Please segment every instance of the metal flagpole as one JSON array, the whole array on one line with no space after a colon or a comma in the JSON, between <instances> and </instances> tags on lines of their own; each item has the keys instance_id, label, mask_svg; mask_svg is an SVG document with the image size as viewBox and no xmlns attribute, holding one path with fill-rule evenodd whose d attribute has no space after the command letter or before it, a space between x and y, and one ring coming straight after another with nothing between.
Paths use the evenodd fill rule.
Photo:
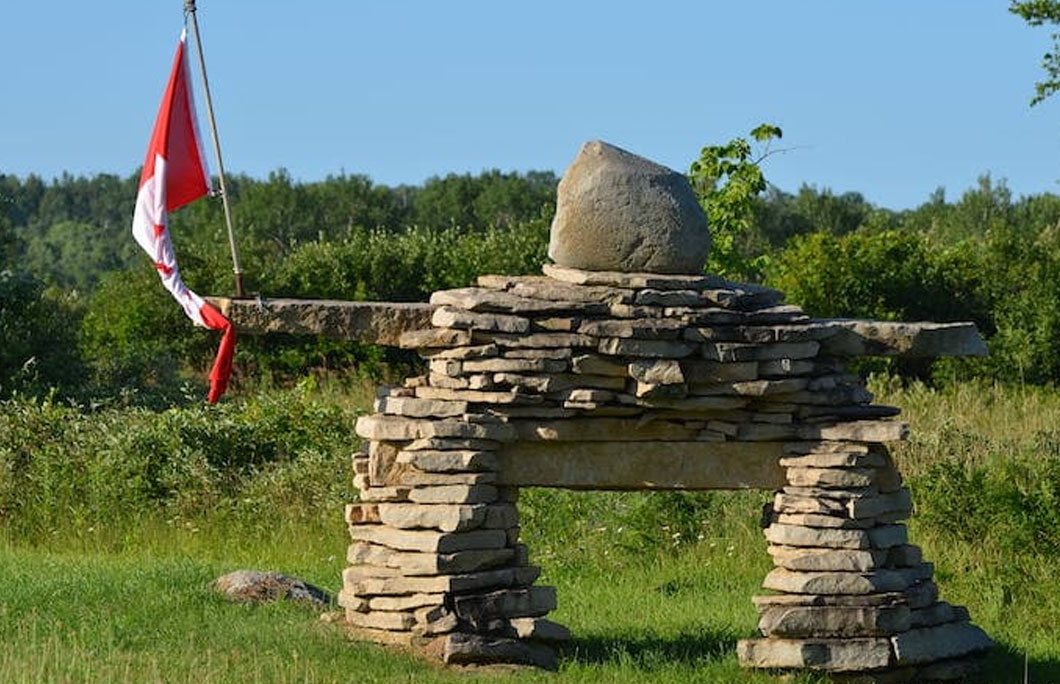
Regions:
<instances>
[{"instance_id":1,"label":"metal flagpole","mask_svg":"<svg viewBox=\"0 0 1060 684\"><path fill-rule=\"evenodd\" d=\"M220 145L208 81L200 34L196 16L196 0L184 0L185 13L190 17L195 38L199 63L215 154L217 161L220 189L233 263L233 271L235 279L235 298L241 298L245 297L243 274L239 261L239 256L234 234L231 212Z\"/></svg>"}]
</instances>

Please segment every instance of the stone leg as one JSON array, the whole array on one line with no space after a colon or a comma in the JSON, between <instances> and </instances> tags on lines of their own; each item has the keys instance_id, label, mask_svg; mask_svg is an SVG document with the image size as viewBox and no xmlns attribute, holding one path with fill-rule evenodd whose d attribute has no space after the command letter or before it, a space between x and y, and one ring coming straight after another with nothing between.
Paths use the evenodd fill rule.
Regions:
<instances>
[{"instance_id":1,"label":"stone leg","mask_svg":"<svg viewBox=\"0 0 1060 684\"><path fill-rule=\"evenodd\" d=\"M356 635L371 640L415 646L447 663L515 663L555 669L557 656L550 644L569 638L567 629L543 617L556 606L556 588L533 585L541 570L529 564L527 548L518 542L517 489L496 486L496 443L490 430L466 423L452 432L478 435L371 441L368 454L355 454L353 465L361 502L347 506L346 517L352 539L339 600Z\"/></svg>"},{"instance_id":2,"label":"stone leg","mask_svg":"<svg viewBox=\"0 0 1060 684\"><path fill-rule=\"evenodd\" d=\"M737 645L742 665L759 668L822 669L850 682L919 682L961 680L975 669L979 655L993 645L985 632L970 623L967 609L938 601L938 588L932 580L933 565L923 560L920 548L908 543L905 521L912 511L911 498L884 445L875 443L823 442L787 444L783 461L788 485L776 495L765 534L775 566L762 585L775 593L753 598L759 612L760 638L744 640Z\"/></svg>"}]
</instances>

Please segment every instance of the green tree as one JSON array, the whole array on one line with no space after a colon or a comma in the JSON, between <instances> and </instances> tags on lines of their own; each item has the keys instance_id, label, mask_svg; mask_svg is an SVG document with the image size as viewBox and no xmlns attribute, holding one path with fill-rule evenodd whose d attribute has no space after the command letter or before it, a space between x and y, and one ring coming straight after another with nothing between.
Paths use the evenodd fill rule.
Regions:
<instances>
[{"instance_id":1,"label":"green tree","mask_svg":"<svg viewBox=\"0 0 1060 684\"><path fill-rule=\"evenodd\" d=\"M1060 0L1012 0L1009 11L1021 17L1031 26L1054 25L1060 25ZM1051 50L1042 57L1042 66L1046 75L1045 80L1035 83L1035 94L1031 101L1032 106L1042 102L1060 89L1060 33L1054 31L1050 36L1053 42Z\"/></svg>"},{"instance_id":2,"label":"green tree","mask_svg":"<svg viewBox=\"0 0 1060 684\"><path fill-rule=\"evenodd\" d=\"M41 282L26 273L0 269L0 398L14 391L31 392L44 391L54 386L68 391L81 380L81 371L75 338L80 316L76 300L53 290L46 290Z\"/></svg>"}]
</instances>

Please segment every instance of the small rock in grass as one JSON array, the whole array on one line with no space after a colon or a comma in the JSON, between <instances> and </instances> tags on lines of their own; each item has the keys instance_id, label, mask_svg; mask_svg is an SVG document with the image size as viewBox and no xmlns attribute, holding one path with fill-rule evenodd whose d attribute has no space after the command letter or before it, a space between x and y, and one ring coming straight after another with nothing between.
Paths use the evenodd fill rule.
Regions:
<instances>
[{"instance_id":1,"label":"small rock in grass","mask_svg":"<svg viewBox=\"0 0 1060 684\"><path fill-rule=\"evenodd\" d=\"M288 576L278 572L265 572L245 569L235 571L222 576L213 582L212 586L226 598L232 601L262 603L282 600L303 601L322 606L326 606L332 604L332 597L320 588L313 586L298 578Z\"/></svg>"}]
</instances>

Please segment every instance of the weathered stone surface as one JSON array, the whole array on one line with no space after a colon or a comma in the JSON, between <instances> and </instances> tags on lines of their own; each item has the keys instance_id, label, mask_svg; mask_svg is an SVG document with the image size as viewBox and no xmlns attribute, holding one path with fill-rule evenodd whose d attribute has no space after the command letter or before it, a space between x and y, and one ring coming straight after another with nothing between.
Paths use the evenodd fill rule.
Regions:
<instances>
[{"instance_id":1,"label":"weathered stone surface","mask_svg":"<svg viewBox=\"0 0 1060 684\"><path fill-rule=\"evenodd\" d=\"M907 423L890 421L852 421L832 425L806 426L799 430L799 439L812 440L820 439L827 440L843 440L867 442L878 442L901 441L908 439L909 427Z\"/></svg>"},{"instance_id":2,"label":"weathered stone surface","mask_svg":"<svg viewBox=\"0 0 1060 684\"><path fill-rule=\"evenodd\" d=\"M848 489L868 487L875 484L875 470L864 468L851 468L843 469L821 468L791 467L786 470L788 482L794 487L810 487L844 489Z\"/></svg>"},{"instance_id":3,"label":"weathered stone surface","mask_svg":"<svg viewBox=\"0 0 1060 684\"><path fill-rule=\"evenodd\" d=\"M414 419L376 414L358 417L355 428L357 434L365 439L387 441L401 441L442 437L494 440L502 441L514 438L514 432L510 426L503 424L481 424L455 420L432 420Z\"/></svg>"},{"instance_id":4,"label":"weathered stone surface","mask_svg":"<svg viewBox=\"0 0 1060 684\"><path fill-rule=\"evenodd\" d=\"M496 470L497 465L496 454L490 451L454 450L450 451L434 450L424 450L420 451L400 451L396 458L397 463L410 465L423 471L444 473L453 472L480 472Z\"/></svg>"},{"instance_id":5,"label":"weathered stone surface","mask_svg":"<svg viewBox=\"0 0 1060 684\"><path fill-rule=\"evenodd\" d=\"M759 366L758 362L736 362L724 363L713 361L703 361L690 359L680 361L683 374L688 382L693 385L709 385L722 383L755 380L758 376Z\"/></svg>"},{"instance_id":6,"label":"weathered stone surface","mask_svg":"<svg viewBox=\"0 0 1060 684\"><path fill-rule=\"evenodd\" d=\"M613 338L637 338L651 340L672 340L677 338L686 325L681 320L670 318L658 318L656 319L614 319L592 320L584 322L578 327L578 333L596 337Z\"/></svg>"},{"instance_id":7,"label":"weathered stone surface","mask_svg":"<svg viewBox=\"0 0 1060 684\"><path fill-rule=\"evenodd\" d=\"M279 600L303 601L323 606L330 604L332 599L326 592L298 578L275 572L265 572L253 570L237 570L221 576L212 583L213 588L232 601L261 603Z\"/></svg>"},{"instance_id":8,"label":"weathered stone surface","mask_svg":"<svg viewBox=\"0 0 1060 684\"><path fill-rule=\"evenodd\" d=\"M973 323L966 322L950 323L921 323L851 320L831 320L829 324L841 329L841 333L831 337L824 343L824 353L840 356L902 356L916 358L933 358L945 356L986 356L987 350L986 345Z\"/></svg>"},{"instance_id":9,"label":"weathered stone surface","mask_svg":"<svg viewBox=\"0 0 1060 684\"><path fill-rule=\"evenodd\" d=\"M628 441L694 441L697 433L696 429L686 427L675 422L659 421L646 422L633 419L607 418L587 418L550 421L514 421L510 424L515 430L520 441L613 441L617 435Z\"/></svg>"},{"instance_id":10,"label":"weathered stone surface","mask_svg":"<svg viewBox=\"0 0 1060 684\"><path fill-rule=\"evenodd\" d=\"M459 626L459 621L456 615L445 606L427 606L418 609L414 612L417 623L413 628L413 632L424 637L450 633L456 630Z\"/></svg>"},{"instance_id":11,"label":"weathered stone surface","mask_svg":"<svg viewBox=\"0 0 1060 684\"><path fill-rule=\"evenodd\" d=\"M865 549L870 548L871 544L869 533L864 530L825 528L813 528L773 523L765 531L766 539L774 544L803 547L854 549Z\"/></svg>"},{"instance_id":12,"label":"weathered stone surface","mask_svg":"<svg viewBox=\"0 0 1060 684\"><path fill-rule=\"evenodd\" d=\"M892 641L898 664L919 664L942 659L959 657L975 652L987 650L993 647L993 641L979 628L967 622L954 622L926 628L912 630L892 637Z\"/></svg>"},{"instance_id":13,"label":"weathered stone surface","mask_svg":"<svg viewBox=\"0 0 1060 684\"><path fill-rule=\"evenodd\" d=\"M628 375L640 382L655 385L668 385L683 384L685 380L681 365L678 361L670 359L660 360L637 360L628 365Z\"/></svg>"},{"instance_id":14,"label":"weathered stone surface","mask_svg":"<svg viewBox=\"0 0 1060 684\"><path fill-rule=\"evenodd\" d=\"M511 503L500 503L487 506L486 511L486 517L483 523L483 528L496 529L509 529L518 525L518 513L515 505Z\"/></svg>"},{"instance_id":15,"label":"weathered stone surface","mask_svg":"<svg viewBox=\"0 0 1060 684\"><path fill-rule=\"evenodd\" d=\"M530 324L528 319L512 315L485 313L475 313L447 306L443 306L434 311L431 318L432 325L441 328L449 328L467 330L494 331L508 333L525 333L529 331Z\"/></svg>"},{"instance_id":16,"label":"weathered stone surface","mask_svg":"<svg viewBox=\"0 0 1060 684\"><path fill-rule=\"evenodd\" d=\"M759 628L764 636L787 638L810 637L854 637L885 636L908 630L910 626L910 609L904 605L886 606L774 606L766 607L760 611Z\"/></svg>"},{"instance_id":17,"label":"weathered stone surface","mask_svg":"<svg viewBox=\"0 0 1060 684\"><path fill-rule=\"evenodd\" d=\"M518 639L491 637L457 632L445 636L442 654L443 662L450 664L474 664L507 663L529 665L549 670L558 669L558 664L555 652L549 647L535 642Z\"/></svg>"},{"instance_id":18,"label":"weathered stone surface","mask_svg":"<svg viewBox=\"0 0 1060 684\"><path fill-rule=\"evenodd\" d=\"M491 503L497 500L498 494L497 488L490 484L476 484L474 485L452 485L412 488L408 494L408 499L415 503Z\"/></svg>"},{"instance_id":19,"label":"weathered stone surface","mask_svg":"<svg viewBox=\"0 0 1060 684\"><path fill-rule=\"evenodd\" d=\"M505 372L524 373L528 372L559 373L566 371L569 363L563 359L538 358L530 359L506 358L485 359L464 361L462 365L463 373L490 373Z\"/></svg>"},{"instance_id":20,"label":"weathered stone surface","mask_svg":"<svg viewBox=\"0 0 1060 684\"><path fill-rule=\"evenodd\" d=\"M240 332L306 334L356 341L397 346L404 332L429 328L433 306L420 303L365 302L325 300L275 299L232 299L215 297L210 299Z\"/></svg>"},{"instance_id":21,"label":"weathered stone surface","mask_svg":"<svg viewBox=\"0 0 1060 684\"><path fill-rule=\"evenodd\" d=\"M358 503L356 504L346 504L344 511L344 520L349 524L381 523L378 504L374 503Z\"/></svg>"},{"instance_id":22,"label":"weathered stone surface","mask_svg":"<svg viewBox=\"0 0 1060 684\"><path fill-rule=\"evenodd\" d=\"M475 332L474 341L495 342L499 347L510 348L567 348L594 347L599 343L597 339L590 336L571 333L545 332L520 335L513 335L498 333L481 333Z\"/></svg>"},{"instance_id":23,"label":"weathered stone surface","mask_svg":"<svg viewBox=\"0 0 1060 684\"><path fill-rule=\"evenodd\" d=\"M777 464L781 445L772 443L706 442L659 442L600 441L592 442L515 442L499 452L499 482L510 485L563 487L577 489L627 489L694 490L757 488L772 489L783 483L783 473Z\"/></svg>"},{"instance_id":24,"label":"weathered stone surface","mask_svg":"<svg viewBox=\"0 0 1060 684\"><path fill-rule=\"evenodd\" d=\"M768 378L782 376L793 376L806 375L814 372L817 368L817 362L803 359L799 360L791 359L776 359L774 360L759 362L759 374L763 377Z\"/></svg>"},{"instance_id":25,"label":"weathered stone surface","mask_svg":"<svg viewBox=\"0 0 1060 684\"><path fill-rule=\"evenodd\" d=\"M504 589L483 594L474 594L455 597L453 601L454 609L459 618L466 621L476 630L482 629L491 621L498 618L541 617L556 608L556 587L535 586L524 589Z\"/></svg>"},{"instance_id":26,"label":"weathered stone surface","mask_svg":"<svg viewBox=\"0 0 1060 684\"><path fill-rule=\"evenodd\" d=\"M347 610L346 618L349 623L357 627L380 630L399 631L409 631L416 622L414 615L407 612L390 612L386 611L364 612Z\"/></svg>"},{"instance_id":27,"label":"weathered stone surface","mask_svg":"<svg viewBox=\"0 0 1060 684\"><path fill-rule=\"evenodd\" d=\"M398 346L407 349L421 349L462 347L471 343L471 335L469 331L441 328L427 328L420 330L408 330L399 336Z\"/></svg>"},{"instance_id":28,"label":"weathered stone surface","mask_svg":"<svg viewBox=\"0 0 1060 684\"><path fill-rule=\"evenodd\" d=\"M661 290L680 290L684 289L703 290L727 286L727 282L719 276L707 275L679 275L647 272L633 273L620 271L586 270L544 263L542 269L545 275L554 280L575 285L602 286L630 290L651 288Z\"/></svg>"},{"instance_id":29,"label":"weathered stone surface","mask_svg":"<svg viewBox=\"0 0 1060 684\"><path fill-rule=\"evenodd\" d=\"M884 566L888 558L888 551L880 549L838 549L798 547L778 545L771 545L768 550L776 566L795 571L812 572L852 572L865 573Z\"/></svg>"},{"instance_id":30,"label":"weathered stone surface","mask_svg":"<svg viewBox=\"0 0 1060 684\"><path fill-rule=\"evenodd\" d=\"M355 540L386 546L398 550L439 553L451 553L465 550L502 548L507 544L503 532L496 530L477 530L465 532L447 533L430 530L419 530L399 529L378 525L350 525L349 529L351 537Z\"/></svg>"},{"instance_id":31,"label":"weathered stone surface","mask_svg":"<svg viewBox=\"0 0 1060 684\"><path fill-rule=\"evenodd\" d=\"M599 140L585 143L559 183L556 213L551 227L549 257L560 266L601 271L668 273L698 273L705 262L711 243L706 217L684 175Z\"/></svg>"},{"instance_id":32,"label":"weathered stone surface","mask_svg":"<svg viewBox=\"0 0 1060 684\"><path fill-rule=\"evenodd\" d=\"M839 672L877 669L887 667L892 661L890 642L885 638L850 638L829 640L823 639L750 639L737 641L737 653L742 666L757 668L803 668Z\"/></svg>"},{"instance_id":33,"label":"weathered stone surface","mask_svg":"<svg viewBox=\"0 0 1060 684\"><path fill-rule=\"evenodd\" d=\"M833 468L864 468L883 467L888 461L880 454L870 453L831 452L830 453L814 454L787 457L781 460L781 466L788 467Z\"/></svg>"},{"instance_id":34,"label":"weathered stone surface","mask_svg":"<svg viewBox=\"0 0 1060 684\"><path fill-rule=\"evenodd\" d=\"M905 592L907 602L911 609L926 608L938 600L938 587L933 581L929 580L922 581L913 583Z\"/></svg>"},{"instance_id":35,"label":"weathered stone surface","mask_svg":"<svg viewBox=\"0 0 1060 684\"><path fill-rule=\"evenodd\" d=\"M921 565L923 561L923 554L921 548L915 545L905 544L899 544L888 549L887 564L892 567L915 567Z\"/></svg>"},{"instance_id":36,"label":"weathered stone surface","mask_svg":"<svg viewBox=\"0 0 1060 684\"><path fill-rule=\"evenodd\" d=\"M912 611L911 616L911 627L916 628L930 627L952 622L967 622L969 618L968 610L962 606L954 606L946 602L937 602L929 606Z\"/></svg>"},{"instance_id":37,"label":"weathered stone surface","mask_svg":"<svg viewBox=\"0 0 1060 684\"><path fill-rule=\"evenodd\" d=\"M379 413L409 417L452 417L459 416L467 412L467 403L462 401L451 401L396 397L386 397L376 401L375 410Z\"/></svg>"},{"instance_id":38,"label":"weathered stone surface","mask_svg":"<svg viewBox=\"0 0 1060 684\"><path fill-rule=\"evenodd\" d=\"M763 588L790 593L813 594L868 594L903 590L911 584L912 573L897 570L879 569L869 573L835 572L795 572L780 568L776 568L767 575L763 584Z\"/></svg>"},{"instance_id":39,"label":"weathered stone surface","mask_svg":"<svg viewBox=\"0 0 1060 684\"><path fill-rule=\"evenodd\" d=\"M735 325L690 328L683 333L686 340L703 342L710 341L725 341L767 344L782 342L801 342L814 340L818 341L836 334L839 330L829 324L815 321L800 325L783 325L769 326Z\"/></svg>"},{"instance_id":40,"label":"weathered stone surface","mask_svg":"<svg viewBox=\"0 0 1060 684\"><path fill-rule=\"evenodd\" d=\"M777 512L794 513L815 513L828 515L847 516L853 519L870 519L889 514L908 514L912 509L912 503L908 489L902 489L896 492L885 494L848 496L843 494L841 490L824 491L823 495L809 496L802 496L784 492L778 493L774 500L774 508ZM781 459L782 466L787 459Z\"/></svg>"},{"instance_id":41,"label":"weathered stone surface","mask_svg":"<svg viewBox=\"0 0 1060 684\"><path fill-rule=\"evenodd\" d=\"M526 314L533 314L567 312L578 312L584 315L596 315L605 314L608 310L608 304L603 302L550 300L517 296L511 293L482 288L470 287L433 292L430 298L430 303L435 306L449 306L475 312L484 312Z\"/></svg>"},{"instance_id":42,"label":"weathered stone surface","mask_svg":"<svg viewBox=\"0 0 1060 684\"><path fill-rule=\"evenodd\" d=\"M693 290L670 290L644 289L637 292L634 297L634 304L645 306L680 307L698 307L707 305L711 303L703 297L703 293Z\"/></svg>"},{"instance_id":43,"label":"weathered stone surface","mask_svg":"<svg viewBox=\"0 0 1060 684\"><path fill-rule=\"evenodd\" d=\"M398 502L409 501L408 496L411 488L407 487L365 487L355 483L359 491L359 498L365 502Z\"/></svg>"},{"instance_id":44,"label":"weathered stone surface","mask_svg":"<svg viewBox=\"0 0 1060 684\"><path fill-rule=\"evenodd\" d=\"M389 596L373 597L366 602L370 611L412 611L416 609L432 606L440 606L444 604L445 593L428 594L419 593L403 596Z\"/></svg>"},{"instance_id":45,"label":"weathered stone surface","mask_svg":"<svg viewBox=\"0 0 1060 684\"><path fill-rule=\"evenodd\" d=\"M879 606L905 604L907 596L901 592L884 592L880 593L853 595L825 595L803 594L778 594L753 596L752 601L760 610L770 606Z\"/></svg>"},{"instance_id":46,"label":"weathered stone surface","mask_svg":"<svg viewBox=\"0 0 1060 684\"><path fill-rule=\"evenodd\" d=\"M815 341L783 343L764 345L728 342L707 342L702 345L704 359L724 362L763 361L782 359L800 359L811 358L817 355L819 348L819 343Z\"/></svg>"},{"instance_id":47,"label":"weathered stone surface","mask_svg":"<svg viewBox=\"0 0 1060 684\"><path fill-rule=\"evenodd\" d=\"M878 522L874 519L857 519L826 514L814 513L775 513L774 522L783 525L817 528L865 529L875 526Z\"/></svg>"},{"instance_id":48,"label":"weathered stone surface","mask_svg":"<svg viewBox=\"0 0 1060 684\"><path fill-rule=\"evenodd\" d=\"M379 505L380 521L386 525L402 529L431 528L446 532L464 531L481 527L486 517L486 505L434 505L385 503Z\"/></svg>"},{"instance_id":49,"label":"weathered stone surface","mask_svg":"<svg viewBox=\"0 0 1060 684\"><path fill-rule=\"evenodd\" d=\"M607 376L626 377L628 373L628 368L627 364L615 361L606 357L588 354L575 357L572 362L572 369L574 373Z\"/></svg>"},{"instance_id":50,"label":"weathered stone surface","mask_svg":"<svg viewBox=\"0 0 1060 684\"><path fill-rule=\"evenodd\" d=\"M454 359L458 360L480 358L496 356L499 352L499 348L493 344L486 344L482 345L460 346L443 349L436 348L420 350L420 355L431 360L440 359ZM440 330L450 330L448 329L437 329Z\"/></svg>"},{"instance_id":51,"label":"weathered stone surface","mask_svg":"<svg viewBox=\"0 0 1060 684\"><path fill-rule=\"evenodd\" d=\"M542 358L555 359L570 359L573 354L572 350L555 348L556 349L511 349L505 350L503 354L505 358L536 359Z\"/></svg>"},{"instance_id":52,"label":"weathered stone surface","mask_svg":"<svg viewBox=\"0 0 1060 684\"><path fill-rule=\"evenodd\" d=\"M741 408L747 405L747 400L737 397L713 396L696 396L680 398L673 398L654 396L639 397L628 395L619 395L618 399L624 403L630 403L653 408L668 409L679 412L715 412Z\"/></svg>"},{"instance_id":53,"label":"weathered stone surface","mask_svg":"<svg viewBox=\"0 0 1060 684\"><path fill-rule=\"evenodd\" d=\"M446 554L423 552L405 552L366 542L356 542L351 544L347 552L347 561L355 566L371 566L385 569L400 570L404 575L464 574L502 565L511 561L515 555L515 550L508 548L463 551Z\"/></svg>"},{"instance_id":54,"label":"weathered stone surface","mask_svg":"<svg viewBox=\"0 0 1060 684\"><path fill-rule=\"evenodd\" d=\"M344 589L359 595L370 596L397 595L420 593L457 593L474 591L487 588L512 586L516 578L516 568L507 568L462 574L381 577L365 576L356 565L343 570Z\"/></svg>"},{"instance_id":55,"label":"weathered stone surface","mask_svg":"<svg viewBox=\"0 0 1060 684\"><path fill-rule=\"evenodd\" d=\"M465 389L451 389L432 387L416 387L417 398L454 402L497 404L527 404L538 403L540 399L515 390L493 391Z\"/></svg>"},{"instance_id":56,"label":"weathered stone surface","mask_svg":"<svg viewBox=\"0 0 1060 684\"><path fill-rule=\"evenodd\" d=\"M522 617L509 619L509 625L514 631L514 636L521 639L530 639L549 642L565 642L570 640L571 634L568 628L553 621L538 617Z\"/></svg>"},{"instance_id":57,"label":"weathered stone surface","mask_svg":"<svg viewBox=\"0 0 1060 684\"><path fill-rule=\"evenodd\" d=\"M734 393L741 396L762 397L799 391L806 387L807 381L801 378L790 378L777 380L759 380L739 382L734 382L729 385Z\"/></svg>"},{"instance_id":58,"label":"weathered stone surface","mask_svg":"<svg viewBox=\"0 0 1060 684\"><path fill-rule=\"evenodd\" d=\"M662 340L649 340L630 338L602 338L597 346L598 351L603 354L653 358L685 358L694 352L695 346L687 343Z\"/></svg>"},{"instance_id":59,"label":"weathered stone surface","mask_svg":"<svg viewBox=\"0 0 1060 684\"><path fill-rule=\"evenodd\" d=\"M414 440L403 447L402 451L431 451L462 450L491 451L500 446L500 442L491 440L460 438L448 438L434 437Z\"/></svg>"},{"instance_id":60,"label":"weathered stone surface","mask_svg":"<svg viewBox=\"0 0 1060 684\"><path fill-rule=\"evenodd\" d=\"M792 438L796 432L795 426L789 424L771 423L752 423L738 426L737 439L743 441L780 441Z\"/></svg>"},{"instance_id":61,"label":"weathered stone surface","mask_svg":"<svg viewBox=\"0 0 1060 684\"><path fill-rule=\"evenodd\" d=\"M543 276L517 276L508 278L507 288L510 293L524 298L539 299L551 302L558 301L573 301L589 303L602 303L607 305L628 304L633 301L635 292L629 289L607 286L578 285L545 275ZM481 287L483 278L490 278L490 276L483 276L478 280Z\"/></svg>"},{"instance_id":62,"label":"weathered stone surface","mask_svg":"<svg viewBox=\"0 0 1060 684\"><path fill-rule=\"evenodd\" d=\"M874 448L870 445L857 442L833 441L798 441L794 440L787 443L784 448L785 455L802 455L832 453L840 452L866 454Z\"/></svg>"}]
</instances>

